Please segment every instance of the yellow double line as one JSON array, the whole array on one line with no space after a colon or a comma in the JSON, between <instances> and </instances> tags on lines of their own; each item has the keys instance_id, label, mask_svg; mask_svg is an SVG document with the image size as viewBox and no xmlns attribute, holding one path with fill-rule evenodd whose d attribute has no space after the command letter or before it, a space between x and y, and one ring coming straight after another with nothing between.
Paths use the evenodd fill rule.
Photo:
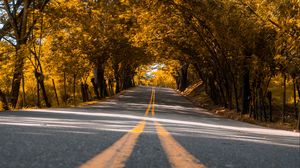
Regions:
<instances>
[{"instance_id":1,"label":"yellow double line","mask_svg":"<svg viewBox=\"0 0 300 168\"><path fill-rule=\"evenodd\" d=\"M152 109L151 113L154 118L155 114L155 90L153 87L151 93L150 101L146 110L145 115L146 116L148 116L149 112L151 108L152 105Z\"/></svg>"},{"instance_id":2,"label":"yellow double line","mask_svg":"<svg viewBox=\"0 0 300 168\"><path fill-rule=\"evenodd\" d=\"M133 151L135 145L139 136L144 130L146 124L146 120L142 120L142 121L120 139L104 151L87 162L79 168L120 168L125 166L125 162L130 156ZM199 162L196 158L183 148L170 134L161 124L155 121L156 131L158 135L163 148L166 153L170 163L173 168L181 168L185 167L192 168L204 168L205 166ZM151 113L154 118L155 114L155 90L156 89L152 88L150 101L146 110L145 115L148 116L151 108Z\"/></svg>"}]
</instances>

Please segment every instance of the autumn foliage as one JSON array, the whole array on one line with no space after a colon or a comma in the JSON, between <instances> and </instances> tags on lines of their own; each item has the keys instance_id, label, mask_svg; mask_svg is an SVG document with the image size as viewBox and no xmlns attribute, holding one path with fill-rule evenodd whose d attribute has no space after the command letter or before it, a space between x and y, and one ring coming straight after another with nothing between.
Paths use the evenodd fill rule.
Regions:
<instances>
[{"instance_id":1,"label":"autumn foliage","mask_svg":"<svg viewBox=\"0 0 300 168\"><path fill-rule=\"evenodd\" d=\"M128 0L5 0L0 2L0 98L3 109L32 106L46 107L67 105L107 97L139 84L173 87L181 91L194 81L201 80L205 86L205 91L215 103L230 109L234 109L242 115L247 114L256 119L272 121L274 102L279 105L282 120L299 117L297 108L300 95L300 65L300 11L299 0L201 0L146 0L142 1ZM147 69L154 65L162 65L155 72L152 77L147 76ZM273 101L278 92L280 92L280 101Z\"/></svg>"}]
</instances>

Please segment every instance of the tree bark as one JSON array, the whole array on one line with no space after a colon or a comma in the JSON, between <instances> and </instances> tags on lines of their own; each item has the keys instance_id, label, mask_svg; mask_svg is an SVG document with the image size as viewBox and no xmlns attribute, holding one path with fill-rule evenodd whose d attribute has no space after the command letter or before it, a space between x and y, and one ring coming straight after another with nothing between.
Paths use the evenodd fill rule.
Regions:
<instances>
[{"instance_id":1,"label":"tree bark","mask_svg":"<svg viewBox=\"0 0 300 168\"><path fill-rule=\"evenodd\" d=\"M108 87L106 79L103 80L104 85L103 88L104 94L104 98L108 96L109 96L108 89Z\"/></svg>"},{"instance_id":2,"label":"tree bark","mask_svg":"<svg viewBox=\"0 0 300 168\"><path fill-rule=\"evenodd\" d=\"M16 107L18 100L20 88L23 71L24 65L24 57L21 55L20 46L17 46L15 66L14 65L14 70L12 84L11 93L11 97L10 102L13 108L17 108Z\"/></svg>"},{"instance_id":3,"label":"tree bark","mask_svg":"<svg viewBox=\"0 0 300 168\"><path fill-rule=\"evenodd\" d=\"M267 96L269 104L269 120L271 123L273 119L271 118L273 117L272 114L272 93L273 92L269 91L267 92Z\"/></svg>"},{"instance_id":4,"label":"tree bark","mask_svg":"<svg viewBox=\"0 0 300 168\"><path fill-rule=\"evenodd\" d=\"M188 72L189 64L187 63L183 63L181 68L180 71L180 76L179 89L180 91L184 91L188 86Z\"/></svg>"},{"instance_id":5,"label":"tree bark","mask_svg":"<svg viewBox=\"0 0 300 168\"><path fill-rule=\"evenodd\" d=\"M294 111L295 119L299 118L298 117L297 101L296 86L296 81L294 77L293 82L293 93L294 107Z\"/></svg>"},{"instance_id":6,"label":"tree bark","mask_svg":"<svg viewBox=\"0 0 300 168\"><path fill-rule=\"evenodd\" d=\"M115 90L116 94L120 92L120 81L119 77L115 77L116 79L116 92Z\"/></svg>"},{"instance_id":7,"label":"tree bark","mask_svg":"<svg viewBox=\"0 0 300 168\"><path fill-rule=\"evenodd\" d=\"M116 83L116 92L115 90L116 94L120 92L120 78L118 64L115 64L113 67L114 71L114 75Z\"/></svg>"},{"instance_id":8,"label":"tree bark","mask_svg":"<svg viewBox=\"0 0 300 168\"><path fill-rule=\"evenodd\" d=\"M242 99L242 109L241 114L245 114L249 113L250 97L250 73L248 68L246 67L245 67L243 76L242 91L243 98ZM246 66L248 65L243 65Z\"/></svg>"},{"instance_id":9,"label":"tree bark","mask_svg":"<svg viewBox=\"0 0 300 168\"><path fill-rule=\"evenodd\" d=\"M2 103L3 109L5 110L9 110L9 106L7 101L6 96L4 92L2 92L1 88L0 90L0 100Z\"/></svg>"},{"instance_id":10,"label":"tree bark","mask_svg":"<svg viewBox=\"0 0 300 168\"><path fill-rule=\"evenodd\" d=\"M66 86L67 88L66 83L66 79L67 81L66 77L66 73L64 70L64 76L63 74L64 80L64 94L63 99L65 106L67 103L67 89Z\"/></svg>"},{"instance_id":11,"label":"tree bark","mask_svg":"<svg viewBox=\"0 0 300 168\"><path fill-rule=\"evenodd\" d=\"M57 103L58 107L60 105L59 102L59 101L56 88L55 83L53 78L52 81L54 90Z\"/></svg>"},{"instance_id":12,"label":"tree bark","mask_svg":"<svg viewBox=\"0 0 300 168\"><path fill-rule=\"evenodd\" d=\"M104 75L104 64L102 63L98 63L97 70L97 84L99 88L100 92L100 98L105 98L107 96L106 93L106 87Z\"/></svg>"},{"instance_id":13,"label":"tree bark","mask_svg":"<svg viewBox=\"0 0 300 168\"><path fill-rule=\"evenodd\" d=\"M84 84L83 83L82 81L80 85L81 89L82 101L85 102L87 101L87 97Z\"/></svg>"},{"instance_id":14,"label":"tree bark","mask_svg":"<svg viewBox=\"0 0 300 168\"><path fill-rule=\"evenodd\" d=\"M48 106L48 108L51 107L51 103L49 101L46 91L44 83L44 75L42 73L38 72L35 70L35 76L39 84L42 91L42 94L47 108Z\"/></svg>"},{"instance_id":15,"label":"tree bark","mask_svg":"<svg viewBox=\"0 0 300 168\"><path fill-rule=\"evenodd\" d=\"M236 111L239 112L240 112L239 100L238 99L238 92L237 85L236 81L233 81L234 94L236 107Z\"/></svg>"},{"instance_id":16,"label":"tree bark","mask_svg":"<svg viewBox=\"0 0 300 168\"><path fill-rule=\"evenodd\" d=\"M242 109L241 114L245 114L249 113L250 99L250 78L249 61L253 52L251 48L245 48L243 52L244 56L243 65L243 75L242 92L243 97L242 100Z\"/></svg>"},{"instance_id":17,"label":"tree bark","mask_svg":"<svg viewBox=\"0 0 300 168\"><path fill-rule=\"evenodd\" d=\"M300 88L298 80L296 80L296 86L298 94L298 97L300 101Z\"/></svg>"},{"instance_id":18,"label":"tree bark","mask_svg":"<svg viewBox=\"0 0 300 168\"><path fill-rule=\"evenodd\" d=\"M24 72L22 75L22 107L26 107L26 96L25 89L25 85Z\"/></svg>"},{"instance_id":19,"label":"tree bark","mask_svg":"<svg viewBox=\"0 0 300 168\"><path fill-rule=\"evenodd\" d=\"M300 109L298 112L298 117L297 128L299 132L300 130ZM300 100L300 88L298 80L296 80L296 85L298 93L298 96Z\"/></svg>"},{"instance_id":20,"label":"tree bark","mask_svg":"<svg viewBox=\"0 0 300 168\"><path fill-rule=\"evenodd\" d=\"M46 91L44 83L44 81L43 76L41 80L40 78L40 84L42 92L43 97L46 105L46 107L49 107L47 108L51 107L51 103L49 101Z\"/></svg>"},{"instance_id":21,"label":"tree bark","mask_svg":"<svg viewBox=\"0 0 300 168\"><path fill-rule=\"evenodd\" d=\"M95 78L92 78L91 80L92 86L93 84L94 93L97 99L100 99L100 97L97 84L95 81Z\"/></svg>"},{"instance_id":22,"label":"tree bark","mask_svg":"<svg viewBox=\"0 0 300 168\"><path fill-rule=\"evenodd\" d=\"M108 82L109 84L109 92L110 96L114 95L113 82L112 78L111 80L110 78Z\"/></svg>"},{"instance_id":23,"label":"tree bark","mask_svg":"<svg viewBox=\"0 0 300 168\"><path fill-rule=\"evenodd\" d=\"M89 87L87 83L85 81L84 85L84 89L86 97L86 100L89 101L90 100Z\"/></svg>"},{"instance_id":24,"label":"tree bark","mask_svg":"<svg viewBox=\"0 0 300 168\"><path fill-rule=\"evenodd\" d=\"M300 112L299 110L298 116L297 129L299 132L300 130Z\"/></svg>"},{"instance_id":25,"label":"tree bark","mask_svg":"<svg viewBox=\"0 0 300 168\"><path fill-rule=\"evenodd\" d=\"M38 78L36 78L36 85L37 89L36 87L37 91L36 89L37 93L37 102L36 103L38 104L36 104L39 109L41 107L40 100L40 95L39 91L40 93L40 88Z\"/></svg>"},{"instance_id":26,"label":"tree bark","mask_svg":"<svg viewBox=\"0 0 300 168\"><path fill-rule=\"evenodd\" d=\"M75 106L76 104L76 74L74 74L73 77L73 102Z\"/></svg>"},{"instance_id":27,"label":"tree bark","mask_svg":"<svg viewBox=\"0 0 300 168\"><path fill-rule=\"evenodd\" d=\"M282 121L285 122L286 112L286 78L287 78L286 74L283 74L283 97L282 102L283 100L282 104L283 102L282 111Z\"/></svg>"}]
</instances>

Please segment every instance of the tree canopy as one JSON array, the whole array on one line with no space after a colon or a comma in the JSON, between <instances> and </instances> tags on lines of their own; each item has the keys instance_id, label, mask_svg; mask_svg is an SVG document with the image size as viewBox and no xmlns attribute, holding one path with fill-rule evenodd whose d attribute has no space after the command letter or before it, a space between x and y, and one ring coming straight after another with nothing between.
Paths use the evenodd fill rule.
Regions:
<instances>
[{"instance_id":1,"label":"tree canopy","mask_svg":"<svg viewBox=\"0 0 300 168\"><path fill-rule=\"evenodd\" d=\"M272 117L267 114L268 100L272 94L270 88L273 80L280 76L285 91L287 83L293 83L295 115L298 116L296 106L300 96L299 88L300 66L300 0L294 0L154 0L54 0L2 0L0 5L0 98L3 108L27 106L51 106L60 102L67 104L71 102L75 104L80 99L86 101L96 98L100 99L141 83L145 78L145 67L155 64L165 65L155 72L160 79L153 80L152 84L164 86L173 86L182 91L195 81L201 80L205 86L206 92L215 103L231 109L235 109L242 114L250 113L254 118L267 120ZM284 90L283 96L283 107L282 118L286 118L286 94ZM39 94L43 96L42 101Z\"/></svg>"}]
</instances>

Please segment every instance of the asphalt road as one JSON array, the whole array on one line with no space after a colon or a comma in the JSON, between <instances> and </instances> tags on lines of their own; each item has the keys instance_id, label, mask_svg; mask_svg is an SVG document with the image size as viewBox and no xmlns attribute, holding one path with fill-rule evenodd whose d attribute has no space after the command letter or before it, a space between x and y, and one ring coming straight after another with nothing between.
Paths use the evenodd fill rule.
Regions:
<instances>
[{"instance_id":1,"label":"asphalt road","mask_svg":"<svg viewBox=\"0 0 300 168\"><path fill-rule=\"evenodd\" d=\"M82 168L91 167L132 167L136 168L159 167L165 168L170 167L205 167L252 168L257 167L266 168L271 167L300 168L300 144L299 133L265 128L219 117L212 115L205 110L194 106L183 97L179 96L175 91L165 88L138 87L127 91L124 95L93 105L77 108L46 109L11 112L0 112L0 168L68 168L78 167Z\"/></svg>"}]
</instances>

